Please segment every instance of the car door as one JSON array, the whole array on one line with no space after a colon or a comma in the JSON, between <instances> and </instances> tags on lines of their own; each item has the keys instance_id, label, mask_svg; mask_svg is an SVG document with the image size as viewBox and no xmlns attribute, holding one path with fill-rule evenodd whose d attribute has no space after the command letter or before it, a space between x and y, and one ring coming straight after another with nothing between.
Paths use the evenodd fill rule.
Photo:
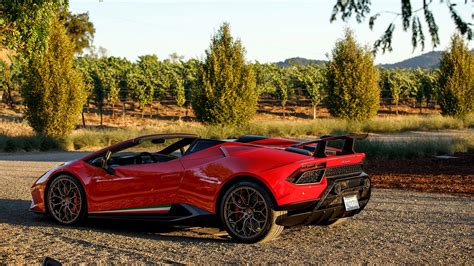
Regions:
<instances>
[{"instance_id":1,"label":"car door","mask_svg":"<svg viewBox=\"0 0 474 266\"><path fill-rule=\"evenodd\" d=\"M169 210L180 184L182 176L183 168L178 158L167 162L162 162L121 166L116 166L112 167L112 173L107 173L102 169L98 169L105 173L102 175L98 175L91 180L92 186L93 204L91 214L110 213L165 213Z\"/></svg>"}]
</instances>

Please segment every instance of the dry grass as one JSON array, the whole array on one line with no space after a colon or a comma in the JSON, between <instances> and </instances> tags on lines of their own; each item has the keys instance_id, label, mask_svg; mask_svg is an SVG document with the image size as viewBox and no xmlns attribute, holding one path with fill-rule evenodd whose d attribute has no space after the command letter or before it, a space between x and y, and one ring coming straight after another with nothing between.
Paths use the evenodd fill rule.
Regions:
<instances>
[{"instance_id":1,"label":"dry grass","mask_svg":"<svg viewBox=\"0 0 474 266\"><path fill-rule=\"evenodd\" d=\"M22 122L18 122L2 121L0 119L0 135L9 136L27 136L34 135L33 129L26 123Z\"/></svg>"}]
</instances>

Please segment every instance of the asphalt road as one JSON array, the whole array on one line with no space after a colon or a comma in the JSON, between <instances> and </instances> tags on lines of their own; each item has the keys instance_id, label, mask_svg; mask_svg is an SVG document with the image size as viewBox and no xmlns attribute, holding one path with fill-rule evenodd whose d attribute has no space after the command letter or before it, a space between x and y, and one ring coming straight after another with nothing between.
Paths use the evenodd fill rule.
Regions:
<instances>
[{"instance_id":1,"label":"asphalt road","mask_svg":"<svg viewBox=\"0 0 474 266\"><path fill-rule=\"evenodd\" d=\"M365 210L355 217L342 224L332 227L314 226L287 228L278 239L269 243L248 245L235 243L224 234L213 229L205 228L167 227L152 223L138 222L121 222L102 220L91 220L79 227L60 226L47 217L39 216L29 212L30 200L29 188L36 178L48 169L58 164L55 160L68 160L79 155L68 153L45 153L36 155L32 154L0 156L0 264L7 263L23 264L39 263L46 255L65 263L93 262L106 263L136 262L167 263L323 263L337 264L344 263L416 263L473 264L474 200L446 195L390 190L374 190L372 198Z\"/></svg>"}]
</instances>

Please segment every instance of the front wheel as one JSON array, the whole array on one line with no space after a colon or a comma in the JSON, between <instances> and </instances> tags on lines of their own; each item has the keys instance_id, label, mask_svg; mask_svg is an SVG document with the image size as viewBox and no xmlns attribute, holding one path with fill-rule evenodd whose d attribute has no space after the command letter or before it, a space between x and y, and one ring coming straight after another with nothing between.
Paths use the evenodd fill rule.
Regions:
<instances>
[{"instance_id":1,"label":"front wheel","mask_svg":"<svg viewBox=\"0 0 474 266\"><path fill-rule=\"evenodd\" d=\"M277 219L282 216L286 215L286 211L276 211L274 202L271 196L263 186L257 183L248 181L244 181L233 185L228 189L224 195L220 205L220 216L222 224L226 230L236 241L247 243L264 242L275 238L281 233L284 227L276 224Z\"/></svg>"},{"instance_id":2,"label":"front wheel","mask_svg":"<svg viewBox=\"0 0 474 266\"><path fill-rule=\"evenodd\" d=\"M85 216L86 210L86 203L85 194L80 183L74 178L68 175L60 175L52 181L47 191L46 195L48 211L55 220L62 224L73 224L82 221Z\"/></svg>"}]
</instances>

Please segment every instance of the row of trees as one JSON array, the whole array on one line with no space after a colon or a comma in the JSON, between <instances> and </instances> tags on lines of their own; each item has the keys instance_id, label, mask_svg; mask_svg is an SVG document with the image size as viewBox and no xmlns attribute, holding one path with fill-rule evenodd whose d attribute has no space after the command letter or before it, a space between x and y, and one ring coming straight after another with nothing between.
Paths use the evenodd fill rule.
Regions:
<instances>
[{"instance_id":1,"label":"row of trees","mask_svg":"<svg viewBox=\"0 0 474 266\"><path fill-rule=\"evenodd\" d=\"M287 69L257 64L254 72L251 65L245 65L244 60L245 51L239 40L234 41L230 35L229 24L224 24L212 40L204 62L199 64L196 86L192 86L192 103L198 119L205 122L239 124L248 121L255 112L256 98L263 92L271 92L281 101L283 108L292 90L298 86L302 87L312 102L314 107L321 101L325 102L331 114L335 117L353 120L367 120L376 115L379 108L382 91L388 92L397 103L401 94L406 94L420 99L431 98L433 92L437 97L444 115L463 117L474 110L474 56L467 48L462 37L456 34L452 37L450 49L443 54L440 71L428 73L418 70L407 75L400 71L382 71L382 79L374 63L374 55L370 48L357 43L352 32L347 30L343 39L336 42L330 60L323 68L302 67L292 67Z\"/></svg>"},{"instance_id":2,"label":"row of trees","mask_svg":"<svg viewBox=\"0 0 474 266\"><path fill-rule=\"evenodd\" d=\"M75 63L76 67L82 71L89 99L95 104L101 113L105 105L117 106L126 101L133 101L139 104L143 112L148 104L159 101L165 98L173 98L179 107L188 106L191 102L191 86L196 82L199 61L195 59L184 61L175 55L170 56L170 59L160 60L154 55L142 55L135 63L126 59L117 57L100 57L88 55L76 58ZM289 67L281 67L275 64L262 64L257 62L252 65L255 74L257 95L275 99L285 111L287 102L294 96L302 96L310 101L313 111L313 117L316 117L317 105L324 103L327 96L326 81L327 66L311 65L296 65ZM394 105L398 106L400 99L415 99L418 103L435 98L439 70L380 69L379 87L382 98L390 99ZM5 94L5 100L9 101L8 97L14 91L18 91L23 81L18 62L14 62L10 68L11 78L5 80L3 87ZM111 108L113 113L115 108Z\"/></svg>"},{"instance_id":3,"label":"row of trees","mask_svg":"<svg viewBox=\"0 0 474 266\"><path fill-rule=\"evenodd\" d=\"M125 59L116 57L102 57L90 56L80 57L76 59L76 65L83 73L90 100L92 100L98 108L102 115L103 108L106 104L114 106L121 103L122 101L131 100L138 103L141 107L143 116L146 106L154 101L159 101L168 94L176 100L176 104L181 107L188 103L190 98L189 93L192 85L196 80L198 60L181 61L176 54L169 59L161 61L154 55L145 55L138 58L137 62L133 63Z\"/></svg>"},{"instance_id":4,"label":"row of trees","mask_svg":"<svg viewBox=\"0 0 474 266\"><path fill-rule=\"evenodd\" d=\"M162 62L154 55L143 56L133 63L121 58L87 56L74 59L75 47L72 37L68 37L66 27L52 5L42 1L46 8L35 16L48 16L47 24L39 23L38 33L47 33L43 42L35 43L37 35L29 36L30 31L23 33L24 37L19 42L29 41L18 47L26 47L31 44L30 49L21 48L17 50L19 56L8 68L10 82L17 81L26 105L28 121L38 133L54 136L63 136L70 132L87 97L95 102L100 111L105 104L115 105L124 99L131 99L139 103L142 109L153 100L160 100L167 92L171 92L179 106L191 104L198 120L207 123L236 125L248 122L254 116L259 95L270 94L279 100L283 108L297 88L301 88L311 101L314 108L321 102L325 103L333 116L347 119L366 120L376 115L380 102L381 94L388 93L396 103L401 96L428 98L435 92L444 114L462 117L473 110L474 85L472 77L474 73L474 62L461 37L454 35L450 49L443 57L440 72L417 72L378 70L374 65L374 56L368 47L362 47L356 41L351 31L347 31L344 37L336 43L329 63L324 66L295 66L284 68L269 64L249 64L245 59L245 50L239 39L235 40L230 33L230 26L224 23L212 39L204 60L183 61L176 55ZM13 72L17 64L19 71ZM60 5L59 11L66 8Z\"/></svg>"},{"instance_id":5,"label":"row of trees","mask_svg":"<svg viewBox=\"0 0 474 266\"><path fill-rule=\"evenodd\" d=\"M76 58L76 65L83 71L90 97L101 113L105 105L115 106L127 101L133 101L139 104L143 114L147 105L153 102L159 102L163 99L174 99L178 107L189 106L194 96L191 92L192 87L197 81L199 61L195 59L184 61L173 55L168 59L160 60L154 55L140 56L136 62L131 62L123 58L113 57L97 57L89 56ZM316 117L318 105L325 104L328 96L326 74L328 66L312 65L296 65L289 67L281 67L275 64L264 64L257 62L251 65L255 74L257 96L274 99L281 105L284 117L287 103L293 96L303 96L311 103L314 118ZM415 99L420 105L425 100L429 101L434 98L437 91L437 81L440 70L380 69L380 76L378 84L380 92L382 98L390 99L394 105L398 106L400 99Z\"/></svg>"}]
</instances>

